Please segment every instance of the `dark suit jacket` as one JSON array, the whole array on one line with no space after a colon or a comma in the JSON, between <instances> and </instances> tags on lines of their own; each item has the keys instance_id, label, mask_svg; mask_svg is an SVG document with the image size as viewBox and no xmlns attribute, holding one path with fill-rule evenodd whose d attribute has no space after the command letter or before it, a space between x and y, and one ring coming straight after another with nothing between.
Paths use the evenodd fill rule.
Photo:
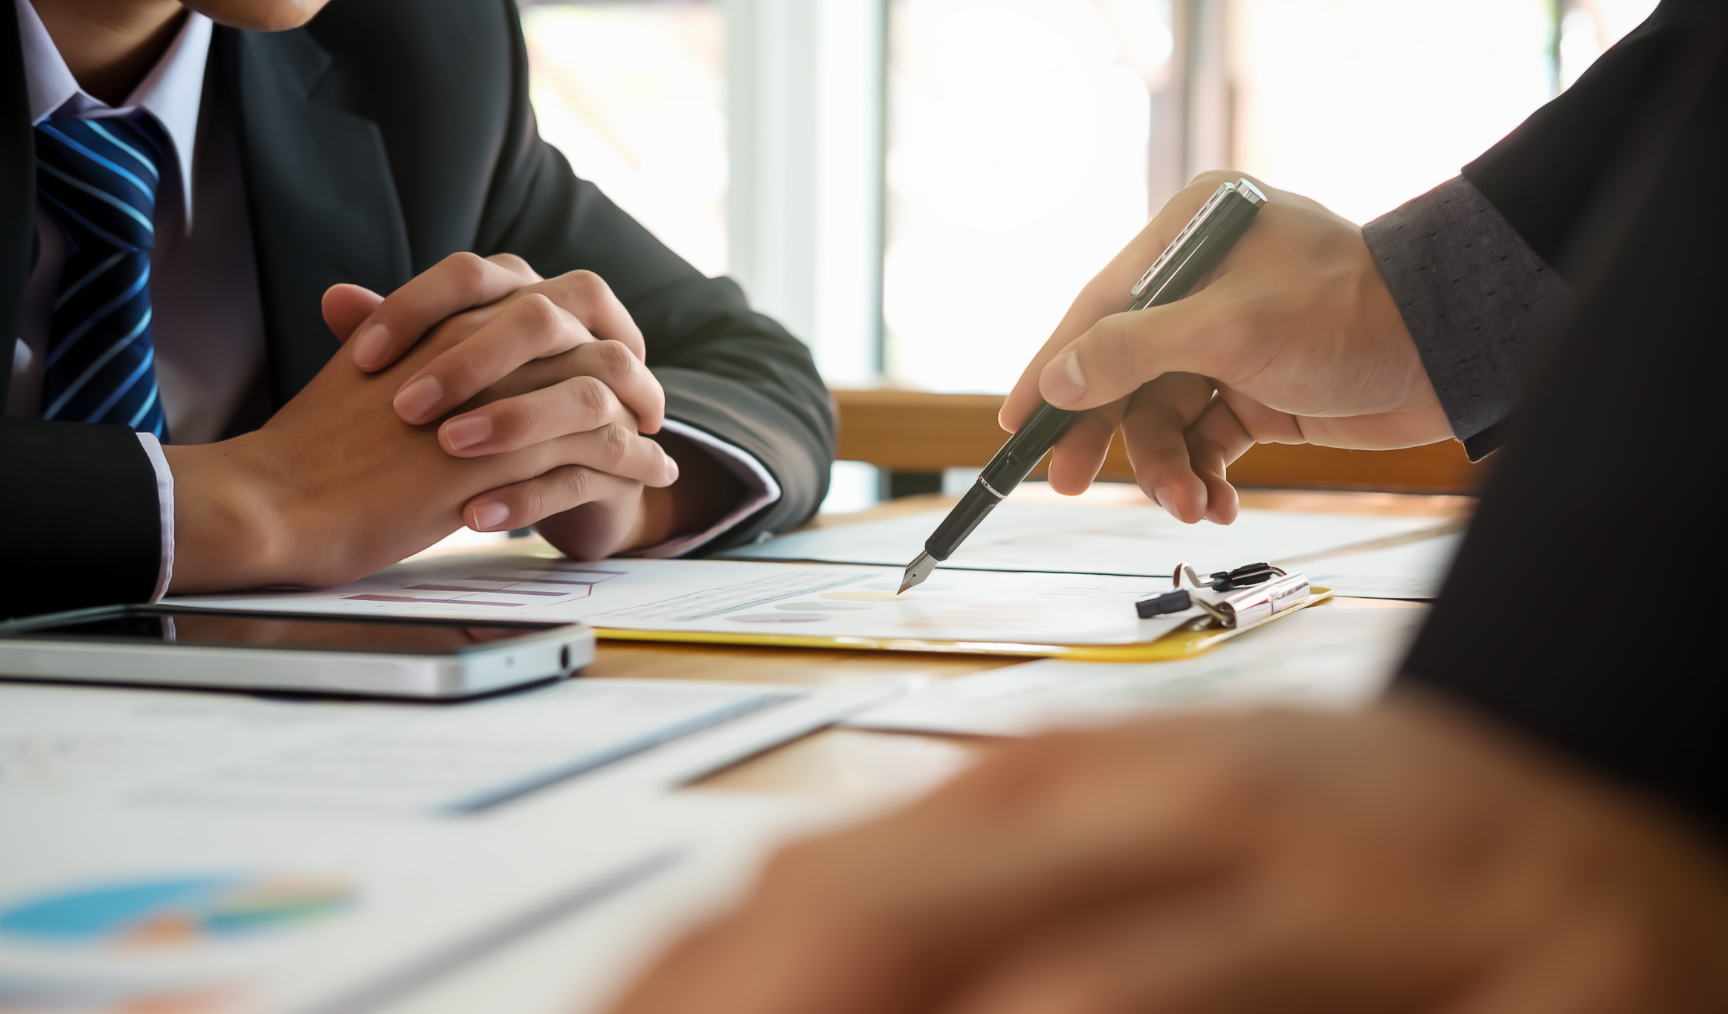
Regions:
<instances>
[{"instance_id":1,"label":"dark suit jacket","mask_svg":"<svg viewBox=\"0 0 1728 1014\"><path fill-rule=\"evenodd\" d=\"M275 34L216 28L204 95L214 114L234 117L250 208L266 328L269 398L277 407L298 392L339 347L319 315L321 292L343 280L387 293L453 251L518 253L546 277L584 267L603 276L635 317L646 338L649 363L667 391L668 414L751 452L775 477L785 495L728 535L728 545L797 524L814 511L825 492L835 430L828 398L806 349L772 320L752 312L734 282L701 276L587 182L576 179L562 155L539 139L529 101L525 49L513 0L336 0L306 28ZM157 577L160 533L153 470L134 437L124 427L0 420L0 616L147 598ZM32 244L34 193L33 144L15 18L0 21L0 347L0 409L5 397Z\"/></svg>"},{"instance_id":2,"label":"dark suit jacket","mask_svg":"<svg viewBox=\"0 0 1728 1014\"><path fill-rule=\"evenodd\" d=\"M1531 246L1566 274L1578 296L1547 342L1448 584L1405 665L1409 682L1455 695L1627 785L1664 798L1728 833L1728 720L1718 705L1725 644L1720 570L1725 538L1720 494L1706 491L1728 444L1721 390L1728 361L1728 205L1718 191L1728 169L1728 10L1716 2L1680 4L1667 0L1654 18L1607 55L1574 87L1465 171Z\"/></svg>"}]
</instances>

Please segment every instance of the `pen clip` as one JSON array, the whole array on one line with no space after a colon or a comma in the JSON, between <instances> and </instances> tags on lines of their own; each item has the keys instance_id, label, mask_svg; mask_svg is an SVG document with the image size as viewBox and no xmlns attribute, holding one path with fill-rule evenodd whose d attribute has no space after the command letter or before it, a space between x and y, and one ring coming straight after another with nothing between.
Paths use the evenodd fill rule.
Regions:
<instances>
[{"instance_id":1,"label":"pen clip","mask_svg":"<svg viewBox=\"0 0 1728 1014\"><path fill-rule=\"evenodd\" d=\"M1227 182L1220 185L1147 270L1130 291L1131 296L1140 297L1156 275L1174 258L1185 243L1205 222L1221 203L1227 195L1235 190L1235 184Z\"/></svg>"},{"instance_id":2,"label":"pen clip","mask_svg":"<svg viewBox=\"0 0 1728 1014\"><path fill-rule=\"evenodd\" d=\"M1137 299L1142 296L1155 277L1169 265L1184 245L1211 217L1229 194L1236 193L1257 207L1268 202L1265 194L1248 179L1242 178L1235 182L1226 182L1220 185L1130 290L1130 296Z\"/></svg>"},{"instance_id":3,"label":"pen clip","mask_svg":"<svg viewBox=\"0 0 1728 1014\"><path fill-rule=\"evenodd\" d=\"M1263 583L1275 577L1287 577L1287 572L1281 568L1262 562L1245 565L1229 571L1214 572L1208 577L1203 578L1187 562L1177 562L1173 572L1173 588L1180 588L1184 575L1195 589L1207 588L1214 591L1231 591Z\"/></svg>"}]
</instances>

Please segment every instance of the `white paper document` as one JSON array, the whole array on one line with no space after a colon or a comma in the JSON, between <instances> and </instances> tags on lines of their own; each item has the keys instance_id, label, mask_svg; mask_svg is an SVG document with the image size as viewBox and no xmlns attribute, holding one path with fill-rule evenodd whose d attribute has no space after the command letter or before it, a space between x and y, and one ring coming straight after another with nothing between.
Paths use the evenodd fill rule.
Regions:
<instances>
[{"instance_id":1,"label":"white paper document","mask_svg":"<svg viewBox=\"0 0 1728 1014\"><path fill-rule=\"evenodd\" d=\"M370 822L302 814L163 813L125 809L22 811L0 803L7 834L0 841L0 1011L195 1014L342 1014L411 1009L437 999L441 990L550 932L566 938L577 929L585 949L554 964L515 965L513 983L482 978L496 993L468 1010L522 1010L520 988L548 1014L585 995L609 993L703 899L684 874L728 853L749 859L792 824L782 805L740 797L636 797L604 807L539 807L453 822ZM740 879L749 872L733 859L720 872Z\"/></svg>"},{"instance_id":2,"label":"white paper document","mask_svg":"<svg viewBox=\"0 0 1728 1014\"><path fill-rule=\"evenodd\" d=\"M1338 708L1356 707L1377 697L1402 657L1428 611L1415 605L1338 603L1312 608L1232 639L1199 657L1159 663L1115 664L1042 660L924 685L877 707L856 714L846 724L868 728L946 733L1016 736L1057 728L1100 724L1161 710L1279 705Z\"/></svg>"},{"instance_id":3,"label":"white paper document","mask_svg":"<svg viewBox=\"0 0 1728 1014\"><path fill-rule=\"evenodd\" d=\"M403 563L346 587L317 592L199 596L170 600L170 604L228 609L331 614L586 622L596 627L654 631L797 634L816 637L1106 645L1149 642L1193 617L1188 612L1142 621L1135 613L1134 600L1164 583L1140 577L940 570L925 584L897 595L902 568L749 561L619 559L587 564L555 557L481 555L448 557Z\"/></svg>"},{"instance_id":4,"label":"white paper document","mask_svg":"<svg viewBox=\"0 0 1728 1014\"><path fill-rule=\"evenodd\" d=\"M1463 533L1453 532L1422 540L1384 548L1313 559L1301 565L1314 584L1332 588L1337 595L1372 598L1431 600L1437 597L1463 539Z\"/></svg>"},{"instance_id":5,"label":"white paper document","mask_svg":"<svg viewBox=\"0 0 1728 1014\"><path fill-rule=\"evenodd\" d=\"M492 812L538 795L601 786L660 790L834 722L851 711L897 692L892 686L794 687L652 680L575 679L484 700L455 704L392 704L259 698L228 694L0 684L0 813L8 806L117 805L149 809L356 814L368 817L457 818Z\"/></svg>"},{"instance_id":6,"label":"white paper document","mask_svg":"<svg viewBox=\"0 0 1728 1014\"><path fill-rule=\"evenodd\" d=\"M1230 569L1247 563L1295 561L1381 539L1441 529L1445 522L1437 518L1313 513L1244 509L1233 525L1184 525L1156 506L1098 506L1009 501L1002 502L942 567L951 570L1037 571L1169 577L1180 560L1203 572ZM732 558L795 560L904 566L915 558L946 513L939 510L881 520L796 532L727 553Z\"/></svg>"},{"instance_id":7,"label":"white paper document","mask_svg":"<svg viewBox=\"0 0 1728 1014\"><path fill-rule=\"evenodd\" d=\"M577 958L532 970L531 991L547 1013L614 987L690 906L689 872L711 868L716 851L757 855L789 817L753 798L666 792L671 786L827 724L898 691L894 686L796 687L670 681L579 679L458 704L291 699L199 692L0 682L0 1011L196 1014L343 1014L412 1008L546 932L577 933L585 949ZM475 1009L512 1009L524 967L515 965L516 984ZM656 900L644 911L632 906L645 889Z\"/></svg>"}]
</instances>

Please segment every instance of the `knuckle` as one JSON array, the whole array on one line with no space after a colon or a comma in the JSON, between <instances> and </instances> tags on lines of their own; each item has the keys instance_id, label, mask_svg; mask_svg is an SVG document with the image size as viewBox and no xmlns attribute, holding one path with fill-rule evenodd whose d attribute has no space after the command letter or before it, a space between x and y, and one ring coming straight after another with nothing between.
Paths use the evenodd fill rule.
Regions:
<instances>
[{"instance_id":1,"label":"knuckle","mask_svg":"<svg viewBox=\"0 0 1728 1014\"><path fill-rule=\"evenodd\" d=\"M599 275L589 270L579 269L567 274L568 284L572 292L589 300L611 294L609 288Z\"/></svg>"},{"instance_id":2,"label":"knuckle","mask_svg":"<svg viewBox=\"0 0 1728 1014\"><path fill-rule=\"evenodd\" d=\"M636 359L630 348L621 342L612 339L595 343L592 354L596 359L600 370L609 376L627 376L634 367Z\"/></svg>"},{"instance_id":3,"label":"knuckle","mask_svg":"<svg viewBox=\"0 0 1728 1014\"><path fill-rule=\"evenodd\" d=\"M1200 172L1190 181L1189 186L1204 186L1214 190L1219 184L1241 178L1241 173L1225 169L1211 169Z\"/></svg>"},{"instance_id":4,"label":"knuckle","mask_svg":"<svg viewBox=\"0 0 1728 1014\"><path fill-rule=\"evenodd\" d=\"M627 427L617 423L613 423L603 428L600 433L602 460L610 469L614 469L628 459L636 434Z\"/></svg>"},{"instance_id":5,"label":"knuckle","mask_svg":"<svg viewBox=\"0 0 1728 1014\"><path fill-rule=\"evenodd\" d=\"M582 466L571 465L559 469L556 479L561 501L560 509L564 509L587 501L592 498L594 481L592 471Z\"/></svg>"},{"instance_id":6,"label":"knuckle","mask_svg":"<svg viewBox=\"0 0 1728 1014\"><path fill-rule=\"evenodd\" d=\"M526 329L536 336L543 337L555 334L563 324L558 308L549 297L539 292L531 292L516 300L512 309L518 325Z\"/></svg>"},{"instance_id":7,"label":"knuckle","mask_svg":"<svg viewBox=\"0 0 1728 1014\"><path fill-rule=\"evenodd\" d=\"M592 377L582 376L570 379L566 385L576 409L587 422L596 423L610 412L611 393L609 388L602 382Z\"/></svg>"},{"instance_id":8,"label":"knuckle","mask_svg":"<svg viewBox=\"0 0 1728 1014\"><path fill-rule=\"evenodd\" d=\"M511 508L511 519L536 519L543 516L546 497L544 483L538 482L530 482L523 485L517 490L512 498L515 502Z\"/></svg>"},{"instance_id":9,"label":"knuckle","mask_svg":"<svg viewBox=\"0 0 1728 1014\"><path fill-rule=\"evenodd\" d=\"M484 289L489 267L488 262L472 252L462 251L450 255L442 262L449 279L449 285L464 296L470 304L478 299Z\"/></svg>"},{"instance_id":10,"label":"knuckle","mask_svg":"<svg viewBox=\"0 0 1728 1014\"><path fill-rule=\"evenodd\" d=\"M556 277L545 286L545 290L554 294L555 301L574 314L584 317L596 299L598 276L590 271L578 269Z\"/></svg>"}]
</instances>

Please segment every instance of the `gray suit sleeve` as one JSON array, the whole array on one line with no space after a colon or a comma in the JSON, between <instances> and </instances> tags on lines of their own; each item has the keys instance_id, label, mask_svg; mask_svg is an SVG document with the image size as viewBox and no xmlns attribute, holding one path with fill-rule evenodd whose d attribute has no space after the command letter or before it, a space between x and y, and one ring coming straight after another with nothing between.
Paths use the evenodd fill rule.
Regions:
<instances>
[{"instance_id":1,"label":"gray suit sleeve","mask_svg":"<svg viewBox=\"0 0 1728 1014\"><path fill-rule=\"evenodd\" d=\"M1499 447L1506 422L1518 401L1527 353L1550 316L1570 296L1570 286L1538 256L1471 182L1460 175L1365 226L1363 236L1415 342L1428 375L1454 431L1474 461Z\"/></svg>"}]
</instances>

